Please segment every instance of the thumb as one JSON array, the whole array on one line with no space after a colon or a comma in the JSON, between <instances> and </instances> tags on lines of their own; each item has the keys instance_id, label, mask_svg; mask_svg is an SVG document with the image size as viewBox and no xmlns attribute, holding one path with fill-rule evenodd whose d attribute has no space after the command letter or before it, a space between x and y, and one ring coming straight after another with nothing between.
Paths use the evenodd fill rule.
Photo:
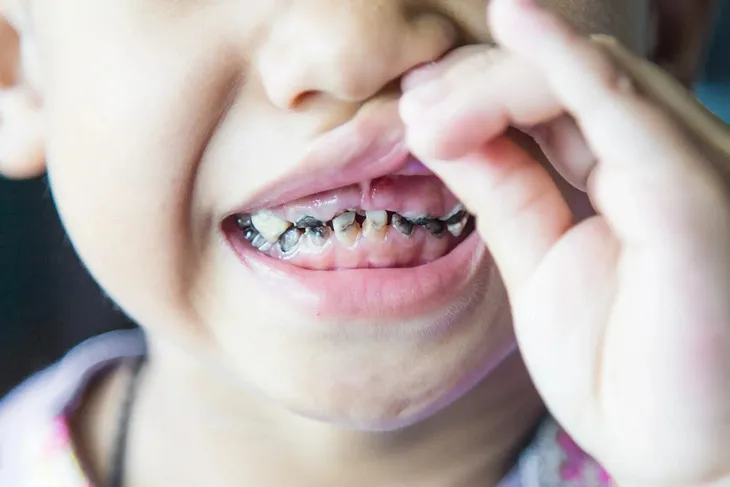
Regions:
<instances>
[{"instance_id":1,"label":"thumb","mask_svg":"<svg viewBox=\"0 0 730 487\"><path fill-rule=\"evenodd\" d=\"M501 273L510 294L518 293L525 282L534 272L547 253L573 224L573 215L558 188L546 170L524 150L506 136L495 138L480 150L453 161L422 160L466 206L476 217L477 229L488 247Z\"/></svg>"}]
</instances>

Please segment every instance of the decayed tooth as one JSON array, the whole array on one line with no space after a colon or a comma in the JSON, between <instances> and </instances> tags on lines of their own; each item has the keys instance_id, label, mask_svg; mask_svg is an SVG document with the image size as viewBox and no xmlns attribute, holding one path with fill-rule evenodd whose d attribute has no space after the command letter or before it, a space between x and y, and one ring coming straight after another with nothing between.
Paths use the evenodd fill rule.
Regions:
<instances>
[{"instance_id":1,"label":"decayed tooth","mask_svg":"<svg viewBox=\"0 0 730 487\"><path fill-rule=\"evenodd\" d=\"M260 250L264 250L264 247L268 244L269 244L268 240L262 235L258 233L253 237L252 241L251 239L251 244L256 248Z\"/></svg>"},{"instance_id":2,"label":"decayed tooth","mask_svg":"<svg viewBox=\"0 0 730 487\"><path fill-rule=\"evenodd\" d=\"M392 217L392 224L395 229L402 234L406 236L412 236L414 229L414 224L409 221L404 217L396 213L394 213Z\"/></svg>"},{"instance_id":3,"label":"decayed tooth","mask_svg":"<svg viewBox=\"0 0 730 487\"><path fill-rule=\"evenodd\" d=\"M455 237L459 237L463 232L469 219L469 214L464 211L462 216L460 220L454 223L448 223L447 227L449 232Z\"/></svg>"},{"instance_id":4,"label":"decayed tooth","mask_svg":"<svg viewBox=\"0 0 730 487\"><path fill-rule=\"evenodd\" d=\"M356 219L356 213L348 211L336 217L332 222L335 233L335 235L339 242L346 246L351 246L355 244L360 232L360 227Z\"/></svg>"},{"instance_id":5,"label":"decayed tooth","mask_svg":"<svg viewBox=\"0 0 730 487\"><path fill-rule=\"evenodd\" d=\"M244 229L248 228L252 226L251 216L246 214L242 215L239 215L236 220L236 222L239 228Z\"/></svg>"},{"instance_id":6,"label":"decayed tooth","mask_svg":"<svg viewBox=\"0 0 730 487\"><path fill-rule=\"evenodd\" d=\"M435 236L439 238L444 237L446 230L446 224L440 220L436 219L432 219L422 224L426 230Z\"/></svg>"},{"instance_id":7,"label":"decayed tooth","mask_svg":"<svg viewBox=\"0 0 730 487\"><path fill-rule=\"evenodd\" d=\"M445 222L447 225L451 225L460 223L463 220L468 217L468 212L467 214L466 210L460 210L462 211L458 212L447 219L446 218Z\"/></svg>"},{"instance_id":8,"label":"decayed tooth","mask_svg":"<svg viewBox=\"0 0 730 487\"><path fill-rule=\"evenodd\" d=\"M279 239L279 245L282 252L287 253L294 249L298 244L302 234L302 230L295 227L290 227Z\"/></svg>"},{"instance_id":9,"label":"decayed tooth","mask_svg":"<svg viewBox=\"0 0 730 487\"><path fill-rule=\"evenodd\" d=\"M260 235L259 234L254 228L250 227L249 227L242 230L243 235L244 239L250 242L252 242L256 236Z\"/></svg>"},{"instance_id":10,"label":"decayed tooth","mask_svg":"<svg viewBox=\"0 0 730 487\"><path fill-rule=\"evenodd\" d=\"M311 216L305 216L298 219L295 225L299 228L303 229L315 227L320 227L324 225L323 222Z\"/></svg>"},{"instance_id":11,"label":"decayed tooth","mask_svg":"<svg viewBox=\"0 0 730 487\"><path fill-rule=\"evenodd\" d=\"M288 221L281 218L271 212L264 210L253 214L251 218L253 225L260 234L270 243L275 243L279 238L292 224Z\"/></svg>"},{"instance_id":12,"label":"decayed tooth","mask_svg":"<svg viewBox=\"0 0 730 487\"><path fill-rule=\"evenodd\" d=\"M388 216L386 211L382 210L366 212L366 217L363 224L363 234L367 239L376 241L380 240L381 242L385 238L387 231L387 226Z\"/></svg>"},{"instance_id":13,"label":"decayed tooth","mask_svg":"<svg viewBox=\"0 0 730 487\"><path fill-rule=\"evenodd\" d=\"M441 220L445 221L447 224L455 223L461 220L462 216L466 212L463 204L459 203Z\"/></svg>"},{"instance_id":14,"label":"decayed tooth","mask_svg":"<svg viewBox=\"0 0 730 487\"><path fill-rule=\"evenodd\" d=\"M321 247L325 245L330 235L330 231L329 227L324 225L317 227L308 227L305 232L306 234L314 245Z\"/></svg>"}]
</instances>

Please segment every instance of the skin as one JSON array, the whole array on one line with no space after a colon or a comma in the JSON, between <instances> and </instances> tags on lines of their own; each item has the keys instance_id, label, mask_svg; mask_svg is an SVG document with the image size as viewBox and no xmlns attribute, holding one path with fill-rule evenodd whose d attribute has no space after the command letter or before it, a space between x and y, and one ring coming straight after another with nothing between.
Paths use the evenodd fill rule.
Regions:
<instances>
[{"instance_id":1,"label":"skin","mask_svg":"<svg viewBox=\"0 0 730 487\"><path fill-rule=\"evenodd\" d=\"M344 322L337 337L289 329L281 323L295 323L314 331L319 318L288 311L250 275L232 263L216 232L220 216L293 168L294 161L314 137L349 120L360 107L377 104L386 86L413 68L453 50L465 38L472 44L492 41L483 1L384 2L376 10L371 2L301 1L212 2L204 7L188 2L69 0L63 3L0 0L0 10L9 23L0 30L3 45L0 102L0 169L9 176L29 176L47 170L59 212L81 258L107 293L147 330L151 349L130 438L129 485L197 485L216 472L215 485L240 485L240 478L261 485L287 485L306 477L315 485L386 485L397 480L418 485L491 485L509 468L514 450L537 420L543 406L518 355L501 360L516 344L506 293L517 299L517 332L533 373L545 364L536 342L545 336L525 311L547 293L568 262L554 261L534 286L526 283L566 228L567 207L579 214L590 213L587 197L562 181L558 216L531 233L509 234L501 239L539 235L540 249L524 249L535 257L521 269L507 251L494 253L502 271L508 270L505 287L490 268L473 287L479 298L452 335L405 341L382 333L374 346L365 346ZM544 1L581 31L611 33L641 56L656 57L678 80L692 78L709 3L688 1L671 9L645 0ZM625 476L628 485L637 478L664 483L660 466L648 472L626 467L617 452L628 440L595 433L617 424L596 419L573 424L569 401L552 391L587 357L576 352L564 369L554 368L535 378L549 405L587 449ZM95 477L104 479L114 419L127 376L121 368L89 396L76 423L77 440ZM502 222L515 208L501 202L473 200L468 182L438 165L441 156L458 157L423 144L425 127L409 124L411 144L480 218L503 204ZM593 252L581 259L584 272L610 271L618 263ZM530 35L515 40L504 34L497 39L518 56L538 44ZM550 43L554 69L582 65ZM558 82L544 97L554 116L564 104ZM488 244L499 248L498 232L481 222L479 229ZM527 56L528 67L551 81L549 67ZM504 128L493 125L470 142L496 139ZM706 465L684 472L687 481L705 481ZM498 154L508 162L523 154L507 142ZM496 100L456 84L467 100ZM683 43L670 43L660 34L668 24ZM484 65L466 62L467 74L484 76ZM529 89L523 70L503 71ZM601 85L598 79L577 86L583 93ZM478 164L477 181L484 181L485 164ZM461 397L444 408L443 395ZM416 15L405 17L400 9L408 4ZM506 7L502 22L517 22ZM597 300L611 289L601 287L591 298ZM614 239L601 252L614 256ZM355 66L341 61L355 57L365 60ZM462 384L471 381L475 387L466 394ZM530 191L542 189L517 179ZM569 301L564 309L582 309Z\"/></svg>"}]
</instances>

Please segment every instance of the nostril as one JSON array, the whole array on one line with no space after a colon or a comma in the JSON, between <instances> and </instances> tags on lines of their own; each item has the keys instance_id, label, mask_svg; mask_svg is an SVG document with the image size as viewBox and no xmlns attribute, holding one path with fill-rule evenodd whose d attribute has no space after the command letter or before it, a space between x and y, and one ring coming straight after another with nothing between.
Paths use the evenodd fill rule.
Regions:
<instances>
[{"instance_id":1,"label":"nostril","mask_svg":"<svg viewBox=\"0 0 730 487\"><path fill-rule=\"evenodd\" d=\"M318 96L318 92L314 90L308 90L298 93L292 97L287 105L287 109L292 110L297 110L301 108L308 103Z\"/></svg>"}]
</instances>

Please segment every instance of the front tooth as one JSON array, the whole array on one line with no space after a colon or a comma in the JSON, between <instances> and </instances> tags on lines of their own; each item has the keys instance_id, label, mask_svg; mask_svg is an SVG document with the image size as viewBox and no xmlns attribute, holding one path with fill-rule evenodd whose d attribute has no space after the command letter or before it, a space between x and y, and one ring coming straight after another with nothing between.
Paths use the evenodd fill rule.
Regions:
<instances>
[{"instance_id":1,"label":"front tooth","mask_svg":"<svg viewBox=\"0 0 730 487\"><path fill-rule=\"evenodd\" d=\"M414 229L414 224L409 221L404 217L399 214L394 213L392 217L392 224L395 229L402 234L406 236L412 236Z\"/></svg>"},{"instance_id":2,"label":"front tooth","mask_svg":"<svg viewBox=\"0 0 730 487\"><path fill-rule=\"evenodd\" d=\"M356 213L348 211L336 217L332 222L335 233L335 235L339 242L346 246L351 246L355 244L359 235L360 231L359 225L356 220Z\"/></svg>"},{"instance_id":3,"label":"front tooth","mask_svg":"<svg viewBox=\"0 0 730 487\"><path fill-rule=\"evenodd\" d=\"M366 212L366 217L363 224L363 234L367 239L375 241L380 241L384 240L387 232L387 224L388 216L386 211L382 210L378 211L370 211Z\"/></svg>"},{"instance_id":4,"label":"front tooth","mask_svg":"<svg viewBox=\"0 0 730 487\"><path fill-rule=\"evenodd\" d=\"M464 212L464 213L460 221L453 223L449 223L447 226L449 232L455 237L459 237L463 232L469 219L468 213Z\"/></svg>"},{"instance_id":5,"label":"front tooth","mask_svg":"<svg viewBox=\"0 0 730 487\"><path fill-rule=\"evenodd\" d=\"M298 244L303 231L295 227L290 227L279 239L279 245L282 252L287 253L294 249Z\"/></svg>"},{"instance_id":6,"label":"front tooth","mask_svg":"<svg viewBox=\"0 0 730 487\"><path fill-rule=\"evenodd\" d=\"M251 220L253 225L266 240L271 243L275 243L279 238L292 224L288 221L281 218L269 211L260 211L251 216Z\"/></svg>"},{"instance_id":7,"label":"front tooth","mask_svg":"<svg viewBox=\"0 0 730 487\"><path fill-rule=\"evenodd\" d=\"M323 247L327 242L330 235L330 231L329 227L323 225L318 227L308 227L305 232L308 237L313 244L319 247Z\"/></svg>"}]
</instances>

